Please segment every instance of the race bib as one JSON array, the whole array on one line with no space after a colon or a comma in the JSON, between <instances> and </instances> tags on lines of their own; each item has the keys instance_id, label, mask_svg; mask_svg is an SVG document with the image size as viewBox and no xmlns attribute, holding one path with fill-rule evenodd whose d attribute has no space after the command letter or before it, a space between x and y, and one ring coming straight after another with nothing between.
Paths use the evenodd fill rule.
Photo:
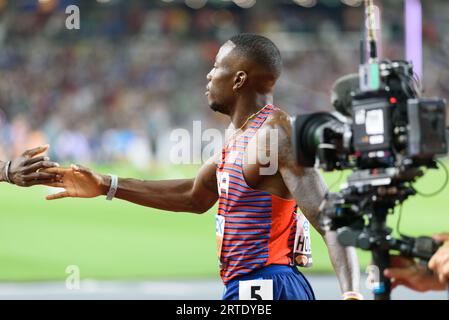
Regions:
<instances>
[{"instance_id":1,"label":"race bib","mask_svg":"<svg viewBox=\"0 0 449 320\"><path fill-rule=\"evenodd\" d=\"M239 300L273 300L273 280L248 280L246 281L239 281Z\"/></svg>"},{"instance_id":2,"label":"race bib","mask_svg":"<svg viewBox=\"0 0 449 320\"><path fill-rule=\"evenodd\" d=\"M221 196L223 195L221 194L226 194L226 197L228 197L230 178L230 177L228 172L224 172L220 173L217 173L217 177L218 195Z\"/></svg>"},{"instance_id":3,"label":"race bib","mask_svg":"<svg viewBox=\"0 0 449 320\"><path fill-rule=\"evenodd\" d=\"M296 220L297 226L294 245L294 265L301 267L312 267L313 262L312 257L312 253L310 233L310 223L302 213L298 212L296 215Z\"/></svg>"},{"instance_id":4,"label":"race bib","mask_svg":"<svg viewBox=\"0 0 449 320\"><path fill-rule=\"evenodd\" d=\"M217 250L219 261L221 257L222 246L224 234L225 219L224 216L218 215L217 213L216 218L216 232L217 248L218 252Z\"/></svg>"}]
</instances>

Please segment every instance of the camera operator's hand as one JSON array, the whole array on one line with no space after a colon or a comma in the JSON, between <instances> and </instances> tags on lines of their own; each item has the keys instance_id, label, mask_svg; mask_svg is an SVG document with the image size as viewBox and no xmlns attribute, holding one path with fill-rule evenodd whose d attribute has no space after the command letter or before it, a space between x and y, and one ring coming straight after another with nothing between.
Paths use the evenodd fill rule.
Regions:
<instances>
[{"instance_id":1,"label":"camera operator's hand","mask_svg":"<svg viewBox=\"0 0 449 320\"><path fill-rule=\"evenodd\" d=\"M433 238L438 241L446 241L444 245L434 254L428 265L429 269L420 265L413 260L399 256L393 256L390 261L391 267L385 270L384 274L386 277L391 279L392 289L399 285L403 285L413 290L423 292L431 290L446 290L448 286L449 276L449 234L442 234L440 235L435 235ZM429 272L430 268L434 273Z\"/></svg>"},{"instance_id":2,"label":"camera operator's hand","mask_svg":"<svg viewBox=\"0 0 449 320\"><path fill-rule=\"evenodd\" d=\"M440 282L447 285L449 281L449 232L444 234L439 234L432 237L437 241L444 242L443 246L439 248L437 252L433 255L428 265L429 267L435 274L438 278Z\"/></svg>"},{"instance_id":3,"label":"camera operator's hand","mask_svg":"<svg viewBox=\"0 0 449 320\"><path fill-rule=\"evenodd\" d=\"M421 292L432 290L444 290L447 286L447 284L442 284L437 277L433 274L424 266L418 264L414 261L410 259L399 256L392 256L390 260L390 268L386 269L384 272L385 277L390 278L392 289L400 285L403 285L413 290Z\"/></svg>"}]
</instances>

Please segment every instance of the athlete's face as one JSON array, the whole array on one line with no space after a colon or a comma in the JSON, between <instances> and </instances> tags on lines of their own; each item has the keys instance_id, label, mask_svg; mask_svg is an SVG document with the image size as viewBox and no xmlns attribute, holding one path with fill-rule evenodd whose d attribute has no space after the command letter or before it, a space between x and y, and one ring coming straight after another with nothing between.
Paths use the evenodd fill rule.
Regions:
<instances>
[{"instance_id":1,"label":"athlete's face","mask_svg":"<svg viewBox=\"0 0 449 320\"><path fill-rule=\"evenodd\" d=\"M235 58L231 53L235 46L230 40L219 49L213 68L207 76L208 84L206 94L208 98L208 102L211 109L220 113L229 114L230 110L229 109L233 104L235 100L235 93L233 89L233 84L235 73L233 61Z\"/></svg>"}]
</instances>

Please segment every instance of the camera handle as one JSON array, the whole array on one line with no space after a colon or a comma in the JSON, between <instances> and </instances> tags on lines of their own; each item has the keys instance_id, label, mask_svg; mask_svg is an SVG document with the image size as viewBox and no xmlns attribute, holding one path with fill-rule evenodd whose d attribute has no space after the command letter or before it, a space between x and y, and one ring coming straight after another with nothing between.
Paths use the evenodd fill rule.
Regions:
<instances>
[{"instance_id":1,"label":"camera handle","mask_svg":"<svg viewBox=\"0 0 449 320\"><path fill-rule=\"evenodd\" d=\"M348 227L342 227L337 230L338 240L342 245L355 247L372 252L372 257L373 263L378 269L378 277L374 285L373 292L375 300L389 300L391 293L391 284L389 279L384 277L383 273L385 269L389 267L390 257L389 250L398 250L401 255L412 258L417 258L424 262L428 262L433 255L442 244L434 240L430 237L418 237L416 238L403 236L400 240L391 236L391 229L386 226L387 207L375 207L370 217L370 224L363 230L359 230Z\"/></svg>"}]
</instances>

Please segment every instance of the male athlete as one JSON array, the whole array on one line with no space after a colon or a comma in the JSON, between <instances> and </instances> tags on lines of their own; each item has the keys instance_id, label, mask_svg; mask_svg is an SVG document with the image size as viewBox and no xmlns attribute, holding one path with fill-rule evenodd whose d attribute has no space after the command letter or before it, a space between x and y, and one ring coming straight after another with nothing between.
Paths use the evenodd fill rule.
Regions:
<instances>
[{"instance_id":1,"label":"male athlete","mask_svg":"<svg viewBox=\"0 0 449 320\"><path fill-rule=\"evenodd\" d=\"M87 198L105 195L110 199L115 197L141 205L163 210L179 212L205 213L218 201L217 228L218 252L222 279L226 287L223 299L314 299L314 293L306 279L294 266L294 259L297 263L307 264L307 256L303 255L298 260L293 257L293 244L296 231L296 219L303 219L302 232L307 232L304 216L324 238L345 299L362 299L358 292L359 278L358 260L354 249L342 247L337 241L334 233L324 231L319 225L319 208L326 191L325 183L317 170L299 167L295 164L290 139L291 126L288 115L272 105L274 87L281 73L281 57L278 49L268 38L251 34L240 34L227 41L219 50L213 68L207 76L208 82L206 95L211 109L229 116L234 134L229 138L221 152L204 164L194 179L158 181L144 181L97 174L89 169L74 165L69 169L50 170L64 175L62 182L51 185L66 188L63 192L48 196L49 200L67 197L78 197ZM249 150L256 150L256 161L245 161ZM261 153L269 156L270 162L259 161ZM277 132L277 140L273 140L271 132ZM297 205L303 212L296 215ZM257 143L268 139L268 143Z\"/></svg>"},{"instance_id":2,"label":"male athlete","mask_svg":"<svg viewBox=\"0 0 449 320\"><path fill-rule=\"evenodd\" d=\"M57 167L57 163L49 161L49 158L45 156L41 156L37 157L37 155L41 154L47 151L49 146L47 145L31 149L26 151L20 156L11 161L5 161L7 162L0 161L0 182L8 182L8 183L23 187L29 187L35 185L53 183L59 181L60 177L56 173L39 172L39 170L48 168Z\"/></svg>"}]
</instances>

